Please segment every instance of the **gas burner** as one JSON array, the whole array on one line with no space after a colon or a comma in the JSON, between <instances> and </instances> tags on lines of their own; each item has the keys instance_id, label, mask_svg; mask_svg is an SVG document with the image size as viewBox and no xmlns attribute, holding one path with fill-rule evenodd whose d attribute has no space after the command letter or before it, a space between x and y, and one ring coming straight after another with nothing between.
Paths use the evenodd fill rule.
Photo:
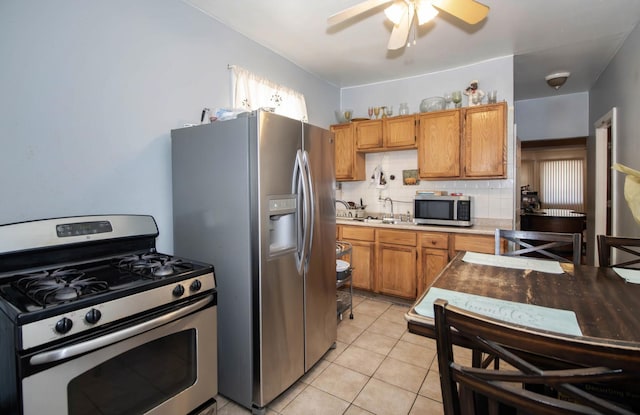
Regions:
<instances>
[{"instance_id":1,"label":"gas burner","mask_svg":"<svg viewBox=\"0 0 640 415\"><path fill-rule=\"evenodd\" d=\"M14 284L19 290L37 304L43 307L60 304L72 301L81 297L102 292L108 289L108 284L84 273L76 269L66 269L62 268L51 271L44 271L22 275Z\"/></svg>"},{"instance_id":2,"label":"gas burner","mask_svg":"<svg viewBox=\"0 0 640 415\"><path fill-rule=\"evenodd\" d=\"M160 278L172 275L179 272L193 269L193 264L170 256L153 252L137 255L131 255L118 259L116 265L119 269L135 273L145 277L156 278Z\"/></svg>"}]
</instances>

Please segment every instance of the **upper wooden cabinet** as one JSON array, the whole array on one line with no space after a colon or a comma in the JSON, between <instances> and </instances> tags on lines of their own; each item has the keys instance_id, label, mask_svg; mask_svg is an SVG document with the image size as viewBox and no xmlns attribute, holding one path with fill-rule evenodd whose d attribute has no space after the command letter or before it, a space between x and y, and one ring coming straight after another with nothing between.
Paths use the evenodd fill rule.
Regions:
<instances>
[{"instance_id":1,"label":"upper wooden cabinet","mask_svg":"<svg viewBox=\"0 0 640 415\"><path fill-rule=\"evenodd\" d=\"M383 132L382 119L377 119L375 120L371 120L354 122L355 127L356 143L357 150L362 151L380 151L383 147Z\"/></svg>"},{"instance_id":2,"label":"upper wooden cabinet","mask_svg":"<svg viewBox=\"0 0 640 415\"><path fill-rule=\"evenodd\" d=\"M417 147L416 133L416 118L413 114L406 116L390 117L381 119L353 122L356 126L356 145L358 151L368 152L391 151L395 150L414 149Z\"/></svg>"},{"instance_id":3,"label":"upper wooden cabinet","mask_svg":"<svg viewBox=\"0 0 640 415\"><path fill-rule=\"evenodd\" d=\"M356 151L355 140L355 131L354 124L349 123L330 126L331 130L334 134L335 150L335 172L337 181L352 181L365 180L365 155Z\"/></svg>"},{"instance_id":4,"label":"upper wooden cabinet","mask_svg":"<svg viewBox=\"0 0 640 415\"><path fill-rule=\"evenodd\" d=\"M491 178L506 178L506 103L502 103L420 114L418 118L418 162L420 178L470 179Z\"/></svg>"},{"instance_id":5,"label":"upper wooden cabinet","mask_svg":"<svg viewBox=\"0 0 640 415\"><path fill-rule=\"evenodd\" d=\"M468 178L506 177L506 103L472 107L465 109L464 134L464 164L463 177Z\"/></svg>"},{"instance_id":6,"label":"upper wooden cabinet","mask_svg":"<svg viewBox=\"0 0 640 415\"><path fill-rule=\"evenodd\" d=\"M383 118L383 139L384 147L389 150L414 149L417 147L416 122L416 117L413 115L408 115L389 118Z\"/></svg>"},{"instance_id":7,"label":"upper wooden cabinet","mask_svg":"<svg viewBox=\"0 0 640 415\"><path fill-rule=\"evenodd\" d=\"M430 113L423 113L418 116L418 157L419 175L423 178L454 178L459 177L461 172L460 164L461 144L460 135L461 128L460 111L455 109Z\"/></svg>"}]
</instances>

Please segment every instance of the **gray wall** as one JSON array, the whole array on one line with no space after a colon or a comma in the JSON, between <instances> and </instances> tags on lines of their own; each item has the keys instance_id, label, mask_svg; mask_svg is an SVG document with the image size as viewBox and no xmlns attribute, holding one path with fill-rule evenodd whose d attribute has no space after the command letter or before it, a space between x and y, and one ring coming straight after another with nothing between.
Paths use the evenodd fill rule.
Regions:
<instances>
[{"instance_id":1,"label":"gray wall","mask_svg":"<svg viewBox=\"0 0 640 415\"><path fill-rule=\"evenodd\" d=\"M640 27L636 27L590 91L589 108L589 124L588 157L590 163L588 176L589 194L593 194L593 188L596 174L604 174L593 169L595 131L594 123L610 111L614 106L617 110L617 143L613 150L613 159L620 163L635 169L640 170L640 99L640 79L638 75L640 71ZM619 175L617 194L621 196L613 201L613 213L617 219L617 225L612 234L622 236L640 237L640 224L635 222L623 197L623 186L624 182L622 173L613 172L612 175ZM594 200L587 200L590 211L594 210Z\"/></svg>"},{"instance_id":2,"label":"gray wall","mask_svg":"<svg viewBox=\"0 0 640 415\"><path fill-rule=\"evenodd\" d=\"M0 188L3 192L0 207L0 223L62 216L110 213L153 214L160 228L159 249L172 253L171 169L170 164L170 130L199 120L202 108L228 107L231 103L228 64L237 64L301 92L306 96L310 123L326 127L334 121L333 109L339 106L339 89L302 70L290 62L178 0L113 0L100 2L76 0L41 1L1 0L0 5L0 136Z\"/></svg>"},{"instance_id":3,"label":"gray wall","mask_svg":"<svg viewBox=\"0 0 640 415\"><path fill-rule=\"evenodd\" d=\"M544 98L516 101L515 106L515 117L517 128L517 137L523 141L530 140L584 137L589 134L589 126L588 122L589 112L589 92L583 92L574 94L560 95Z\"/></svg>"}]
</instances>

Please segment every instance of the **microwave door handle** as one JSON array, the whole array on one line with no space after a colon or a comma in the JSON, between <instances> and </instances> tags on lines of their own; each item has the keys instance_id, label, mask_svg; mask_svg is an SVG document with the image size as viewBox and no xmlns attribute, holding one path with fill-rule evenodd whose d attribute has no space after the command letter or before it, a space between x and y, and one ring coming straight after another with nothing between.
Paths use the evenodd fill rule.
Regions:
<instances>
[{"instance_id":1,"label":"microwave door handle","mask_svg":"<svg viewBox=\"0 0 640 415\"><path fill-rule=\"evenodd\" d=\"M179 319L210 304L213 300L213 296L211 295L194 303L140 324L81 343L37 354L30 358L30 364L35 365L45 364L61 360L98 349L140 334Z\"/></svg>"},{"instance_id":2,"label":"microwave door handle","mask_svg":"<svg viewBox=\"0 0 640 415\"><path fill-rule=\"evenodd\" d=\"M305 270L308 266L308 265L313 245L313 236L316 209L315 200L315 192L313 186L313 180L308 152L304 151L303 155L304 167L306 173L308 185L308 192L306 195L308 208L309 212L307 226L308 241L307 256L305 263Z\"/></svg>"}]
</instances>

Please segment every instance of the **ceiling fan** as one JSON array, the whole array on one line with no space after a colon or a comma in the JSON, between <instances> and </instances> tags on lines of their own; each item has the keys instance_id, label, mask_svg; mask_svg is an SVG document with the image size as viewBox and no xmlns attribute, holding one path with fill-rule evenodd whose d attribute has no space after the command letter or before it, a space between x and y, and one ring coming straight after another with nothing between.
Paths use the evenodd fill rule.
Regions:
<instances>
[{"instance_id":1,"label":"ceiling fan","mask_svg":"<svg viewBox=\"0 0 640 415\"><path fill-rule=\"evenodd\" d=\"M388 50L396 50L409 45L407 42L412 24L421 25L433 19L439 11L443 11L470 24L476 24L487 16L489 7L474 0L366 0L329 17L327 23L331 26L336 25L375 8L385 5L390 5L385 10L385 14L394 24L388 45Z\"/></svg>"}]
</instances>

